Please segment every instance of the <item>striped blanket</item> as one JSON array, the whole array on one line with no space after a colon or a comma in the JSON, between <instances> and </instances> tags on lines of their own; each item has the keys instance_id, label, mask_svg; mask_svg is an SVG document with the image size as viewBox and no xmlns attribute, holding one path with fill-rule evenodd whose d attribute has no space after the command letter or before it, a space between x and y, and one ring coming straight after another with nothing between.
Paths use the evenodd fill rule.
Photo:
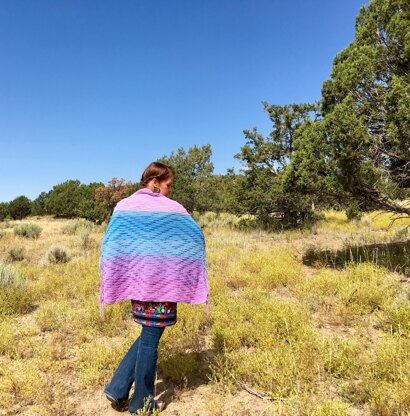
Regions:
<instances>
[{"instance_id":1,"label":"striped blanket","mask_svg":"<svg viewBox=\"0 0 410 416\"><path fill-rule=\"evenodd\" d=\"M103 317L103 305L115 303L127 299L136 299L142 301L160 301L181 302L195 304L206 303L206 310L209 314L209 289L207 275L207 263L205 251L205 240L201 229L181 204L159 193L155 193L146 187L117 203L102 242L99 265L101 278L100 293L100 313Z\"/></svg>"}]
</instances>

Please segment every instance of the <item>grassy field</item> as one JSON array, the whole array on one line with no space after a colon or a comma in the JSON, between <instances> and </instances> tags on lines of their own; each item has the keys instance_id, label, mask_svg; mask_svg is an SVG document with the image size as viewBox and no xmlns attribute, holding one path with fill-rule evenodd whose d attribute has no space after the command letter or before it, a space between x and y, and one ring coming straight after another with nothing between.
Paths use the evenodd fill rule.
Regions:
<instances>
[{"instance_id":1,"label":"grassy field","mask_svg":"<svg viewBox=\"0 0 410 416\"><path fill-rule=\"evenodd\" d=\"M408 220L398 220L390 229L388 214L371 213L354 223L348 221L342 212L325 212L325 219L309 229L274 233L237 230L238 218L208 213L199 219L206 236L211 296L211 314L207 317L204 305L178 304L178 323L165 331L160 343L157 390L168 404L163 415L221 416L227 415L410 415L410 283L405 276L372 263L352 263L336 270L319 264L307 266L302 259L309 250L336 250L344 247L382 242L387 244L406 240ZM106 306L103 321L99 316L99 278L98 267L99 247L106 228L81 221L43 217L0 223L0 415L115 415L101 391L126 351L138 335L141 327L132 321L129 301ZM28 226L33 235L17 225L34 223L41 228Z\"/></svg>"}]
</instances>

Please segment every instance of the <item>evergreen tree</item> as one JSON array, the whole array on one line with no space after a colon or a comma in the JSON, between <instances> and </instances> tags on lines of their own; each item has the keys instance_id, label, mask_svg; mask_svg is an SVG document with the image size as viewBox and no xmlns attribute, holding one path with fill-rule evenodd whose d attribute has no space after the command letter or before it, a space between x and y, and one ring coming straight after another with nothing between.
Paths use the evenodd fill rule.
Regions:
<instances>
[{"instance_id":1,"label":"evergreen tree","mask_svg":"<svg viewBox=\"0 0 410 416\"><path fill-rule=\"evenodd\" d=\"M176 172L176 177L174 181L173 191L170 197L179 202L189 211L196 210L202 212L208 209L210 204L209 185L208 180L212 173L214 168L211 159L212 152L210 144L201 147L195 146L189 148L187 153L183 148L179 148L177 152L171 152L170 156L163 156L159 161L173 167Z\"/></svg>"},{"instance_id":2,"label":"evergreen tree","mask_svg":"<svg viewBox=\"0 0 410 416\"><path fill-rule=\"evenodd\" d=\"M30 199L23 195L16 198L9 203L9 208L8 206L9 213L13 219L22 219L29 215L31 212L31 203Z\"/></svg>"},{"instance_id":3,"label":"evergreen tree","mask_svg":"<svg viewBox=\"0 0 410 416\"><path fill-rule=\"evenodd\" d=\"M45 192L41 192L38 197L34 200L32 201L31 212L34 215L40 216L46 214L45 205L46 200L48 195L49 194Z\"/></svg>"},{"instance_id":4,"label":"evergreen tree","mask_svg":"<svg viewBox=\"0 0 410 416\"><path fill-rule=\"evenodd\" d=\"M338 198L351 205L357 204L362 208L377 208L410 215L410 209L394 201L394 197L408 195L407 190L410 186L410 8L408 1L403 0L372 0L367 7L362 7L356 20L355 40L335 57L330 80L323 82L320 120L304 125L297 133L295 139L295 156L287 173L286 188L329 197Z\"/></svg>"},{"instance_id":5,"label":"evergreen tree","mask_svg":"<svg viewBox=\"0 0 410 416\"><path fill-rule=\"evenodd\" d=\"M282 227L294 226L306 219L309 215L311 202L306 196L286 191L283 185L284 175L293 156L294 139L297 129L307 120L316 114L317 108L316 104L291 104L282 106L276 105L269 105L264 101L264 108L268 113L273 125L273 131L265 138L255 127L252 131L246 130L244 132L247 142L235 156L243 163L244 178L238 178L236 190L237 194L237 214L251 213L256 216L259 222L268 228L274 224Z\"/></svg>"},{"instance_id":6,"label":"evergreen tree","mask_svg":"<svg viewBox=\"0 0 410 416\"><path fill-rule=\"evenodd\" d=\"M0 204L0 221L2 221L7 217L10 215L9 207L9 203L7 202L3 202L1 203Z\"/></svg>"}]
</instances>

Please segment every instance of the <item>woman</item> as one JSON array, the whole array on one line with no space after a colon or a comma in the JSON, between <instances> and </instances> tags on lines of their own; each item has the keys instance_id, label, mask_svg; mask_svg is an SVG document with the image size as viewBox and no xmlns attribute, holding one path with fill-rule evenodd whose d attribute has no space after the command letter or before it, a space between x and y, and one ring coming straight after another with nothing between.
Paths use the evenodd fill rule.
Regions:
<instances>
[{"instance_id":1,"label":"woman","mask_svg":"<svg viewBox=\"0 0 410 416\"><path fill-rule=\"evenodd\" d=\"M164 403L154 401L154 382L157 360L157 352L159 341L166 327L175 324L177 320L177 302L197 304L206 302L209 314L209 290L206 266L205 243L202 231L182 205L168 198L171 191L175 174L172 168L159 162L153 162L143 172L140 183L142 188L127 198L120 201L115 208L102 243L100 259L101 286L100 291L100 310L102 315L104 302L109 304L130 298L134 320L142 325L141 334L124 357L104 391L107 397L118 407L122 407L126 404L131 386L134 381L134 393L127 408L133 414L144 407L150 410L163 409Z\"/></svg>"}]
</instances>

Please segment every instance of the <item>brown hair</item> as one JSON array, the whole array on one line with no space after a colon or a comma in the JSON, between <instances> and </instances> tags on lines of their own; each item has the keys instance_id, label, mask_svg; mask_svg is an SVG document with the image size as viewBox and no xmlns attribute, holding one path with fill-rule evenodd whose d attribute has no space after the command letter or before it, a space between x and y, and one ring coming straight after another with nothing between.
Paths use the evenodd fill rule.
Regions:
<instances>
[{"instance_id":1,"label":"brown hair","mask_svg":"<svg viewBox=\"0 0 410 416\"><path fill-rule=\"evenodd\" d=\"M140 184L141 186L146 187L151 180L155 178L160 182L169 179L170 177L175 178L175 170L171 167L164 164L160 162L151 162L146 168L143 173L141 177Z\"/></svg>"}]
</instances>

